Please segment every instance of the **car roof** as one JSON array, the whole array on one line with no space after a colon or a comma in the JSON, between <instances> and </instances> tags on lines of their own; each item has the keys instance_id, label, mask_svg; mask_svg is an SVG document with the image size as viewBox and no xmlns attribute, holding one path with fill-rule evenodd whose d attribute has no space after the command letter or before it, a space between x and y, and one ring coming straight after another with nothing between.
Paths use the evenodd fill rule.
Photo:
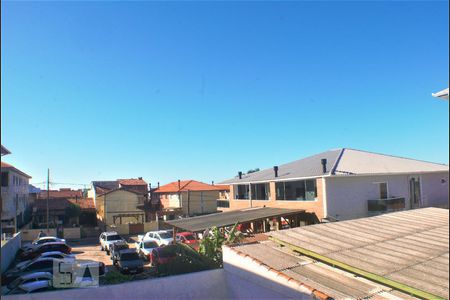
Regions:
<instances>
[{"instance_id":1,"label":"car roof","mask_svg":"<svg viewBox=\"0 0 450 300\"><path fill-rule=\"evenodd\" d=\"M118 235L118 233L114 231L109 231L111 232L103 232L103 235L107 236L112 235Z\"/></svg>"},{"instance_id":2,"label":"car roof","mask_svg":"<svg viewBox=\"0 0 450 300\"><path fill-rule=\"evenodd\" d=\"M177 233L177 235L183 236L192 235L194 234L191 232L179 232L181 233Z\"/></svg>"},{"instance_id":3,"label":"car roof","mask_svg":"<svg viewBox=\"0 0 450 300\"><path fill-rule=\"evenodd\" d=\"M20 278L22 278L24 280L40 277L49 277L50 280L53 276L51 273L47 272L33 272L35 273L31 273L20 276Z\"/></svg>"},{"instance_id":4,"label":"car roof","mask_svg":"<svg viewBox=\"0 0 450 300\"><path fill-rule=\"evenodd\" d=\"M45 280L40 280L38 281L34 281L27 283L19 285L20 288L28 292L34 291L34 290L42 288L49 287L50 285L49 281Z\"/></svg>"},{"instance_id":5,"label":"car roof","mask_svg":"<svg viewBox=\"0 0 450 300\"><path fill-rule=\"evenodd\" d=\"M39 245L39 247L41 247L51 245L66 245L66 243L64 242L59 241L57 242L51 242Z\"/></svg>"},{"instance_id":6,"label":"car roof","mask_svg":"<svg viewBox=\"0 0 450 300\"><path fill-rule=\"evenodd\" d=\"M168 230L161 230L157 231L149 231L149 233L165 233L170 231Z\"/></svg>"},{"instance_id":7,"label":"car roof","mask_svg":"<svg viewBox=\"0 0 450 300\"><path fill-rule=\"evenodd\" d=\"M137 249L132 248L130 249L124 249L119 251L119 254L130 253L137 253L136 250Z\"/></svg>"},{"instance_id":8,"label":"car roof","mask_svg":"<svg viewBox=\"0 0 450 300\"><path fill-rule=\"evenodd\" d=\"M46 252L42 253L40 257L45 257L50 255L61 254L65 256L66 254L60 251L48 251L50 252Z\"/></svg>"},{"instance_id":9,"label":"car roof","mask_svg":"<svg viewBox=\"0 0 450 300\"><path fill-rule=\"evenodd\" d=\"M45 237L41 237L36 240L54 239L59 239L59 238L52 236L43 236Z\"/></svg>"}]
</instances>

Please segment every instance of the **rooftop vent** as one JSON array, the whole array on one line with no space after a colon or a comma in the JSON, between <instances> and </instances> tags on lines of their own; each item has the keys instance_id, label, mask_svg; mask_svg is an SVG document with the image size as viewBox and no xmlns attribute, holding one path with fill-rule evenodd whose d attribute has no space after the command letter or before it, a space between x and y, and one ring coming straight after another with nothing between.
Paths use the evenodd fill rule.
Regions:
<instances>
[{"instance_id":1,"label":"rooftop vent","mask_svg":"<svg viewBox=\"0 0 450 300\"><path fill-rule=\"evenodd\" d=\"M273 168L274 172L274 176L277 177L278 177L278 166L274 166Z\"/></svg>"},{"instance_id":2,"label":"rooftop vent","mask_svg":"<svg viewBox=\"0 0 450 300\"><path fill-rule=\"evenodd\" d=\"M242 179L242 172L240 171L239 170L238 175L239 179Z\"/></svg>"},{"instance_id":3,"label":"rooftop vent","mask_svg":"<svg viewBox=\"0 0 450 300\"><path fill-rule=\"evenodd\" d=\"M323 173L327 173L327 159L323 158L322 160L321 158L321 161Z\"/></svg>"}]
</instances>

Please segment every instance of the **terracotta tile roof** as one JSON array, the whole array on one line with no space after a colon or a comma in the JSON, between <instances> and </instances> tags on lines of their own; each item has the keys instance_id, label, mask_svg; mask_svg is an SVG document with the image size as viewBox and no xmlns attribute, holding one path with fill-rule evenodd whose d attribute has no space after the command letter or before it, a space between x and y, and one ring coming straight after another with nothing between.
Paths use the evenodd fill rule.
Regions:
<instances>
[{"instance_id":1,"label":"terracotta tile roof","mask_svg":"<svg viewBox=\"0 0 450 300\"><path fill-rule=\"evenodd\" d=\"M136 185L140 186L143 185L147 186L147 182L142 179L136 179L132 178L130 179L119 179L117 180L121 186L122 185L134 186Z\"/></svg>"},{"instance_id":2,"label":"terracotta tile roof","mask_svg":"<svg viewBox=\"0 0 450 300\"><path fill-rule=\"evenodd\" d=\"M1 169L10 170L15 172L23 176L28 178L32 178L32 177L16 168L13 166L5 162L1 161Z\"/></svg>"},{"instance_id":3,"label":"terracotta tile roof","mask_svg":"<svg viewBox=\"0 0 450 300\"><path fill-rule=\"evenodd\" d=\"M179 182L180 184L176 181L162 186L155 190L155 193L168 193L188 191L188 190L193 191L216 191L225 190L229 189L229 186L219 185L212 185L197 181L193 180L184 180Z\"/></svg>"},{"instance_id":4,"label":"terracotta tile roof","mask_svg":"<svg viewBox=\"0 0 450 300\"><path fill-rule=\"evenodd\" d=\"M49 198L64 198L68 199L73 198L77 198L81 199L83 196L83 194L81 190L61 189L59 190L50 190L49 193ZM45 191L41 191L38 195L38 198L43 199L47 199L47 190L43 190Z\"/></svg>"},{"instance_id":5,"label":"terracotta tile roof","mask_svg":"<svg viewBox=\"0 0 450 300\"><path fill-rule=\"evenodd\" d=\"M82 210L95 210L95 207L94 202L92 198L86 198L82 199L69 199L70 202L74 204L78 204Z\"/></svg>"}]
</instances>

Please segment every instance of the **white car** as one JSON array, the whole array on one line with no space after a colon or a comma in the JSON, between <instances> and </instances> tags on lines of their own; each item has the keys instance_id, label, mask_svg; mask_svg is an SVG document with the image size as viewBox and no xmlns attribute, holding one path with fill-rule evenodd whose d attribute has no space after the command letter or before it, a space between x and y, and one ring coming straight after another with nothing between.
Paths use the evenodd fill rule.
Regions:
<instances>
[{"instance_id":1,"label":"white car","mask_svg":"<svg viewBox=\"0 0 450 300\"><path fill-rule=\"evenodd\" d=\"M110 253L110 245L114 243L120 241L122 241L127 242L116 232L104 232L100 235L99 239L100 245L102 251L106 251L109 256Z\"/></svg>"},{"instance_id":2,"label":"white car","mask_svg":"<svg viewBox=\"0 0 450 300\"><path fill-rule=\"evenodd\" d=\"M159 247L158 241L154 239L147 239L149 240L145 240L138 242L135 243L136 250L140 257L146 260L149 260L150 262L150 257L152 250Z\"/></svg>"},{"instance_id":3,"label":"white car","mask_svg":"<svg viewBox=\"0 0 450 300\"><path fill-rule=\"evenodd\" d=\"M36 258L32 260L28 260L21 262L15 266L20 268L20 267L25 265L29 263L34 260L36 260L40 258L52 258L63 259L67 261L75 261L76 258L74 254L66 254L59 251L52 251L48 252L45 252Z\"/></svg>"},{"instance_id":4,"label":"white car","mask_svg":"<svg viewBox=\"0 0 450 300\"><path fill-rule=\"evenodd\" d=\"M1 292L5 295L9 294L20 285L38 281L46 281L51 280L53 279L53 275L49 272L34 272L36 273L27 274L19 277L5 287Z\"/></svg>"},{"instance_id":5,"label":"white car","mask_svg":"<svg viewBox=\"0 0 450 300\"><path fill-rule=\"evenodd\" d=\"M144 235L138 235L138 241L155 240L156 240L159 246L172 244L173 242L173 232L171 231L161 230L159 231L152 231L148 232Z\"/></svg>"}]
</instances>

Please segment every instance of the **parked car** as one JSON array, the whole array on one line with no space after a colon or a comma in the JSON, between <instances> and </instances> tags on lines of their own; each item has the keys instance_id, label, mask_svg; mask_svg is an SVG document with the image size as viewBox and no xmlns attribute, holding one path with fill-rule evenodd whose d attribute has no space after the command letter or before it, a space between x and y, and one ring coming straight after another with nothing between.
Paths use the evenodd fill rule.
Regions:
<instances>
[{"instance_id":1,"label":"parked car","mask_svg":"<svg viewBox=\"0 0 450 300\"><path fill-rule=\"evenodd\" d=\"M41 280L37 281L34 281L18 285L17 287L13 289L8 292L8 295L18 294L31 293L47 291L52 290L53 288L51 281L47 280Z\"/></svg>"},{"instance_id":2,"label":"parked car","mask_svg":"<svg viewBox=\"0 0 450 300\"><path fill-rule=\"evenodd\" d=\"M151 259L151 251L152 253L153 249L158 248L158 244L157 240L151 239L153 240L146 240L138 242L135 243L135 246L138 253L141 258L150 261Z\"/></svg>"},{"instance_id":3,"label":"parked car","mask_svg":"<svg viewBox=\"0 0 450 300\"><path fill-rule=\"evenodd\" d=\"M181 233L177 233L176 238L177 242L185 244L191 247L197 251L198 251L199 247L199 242L196 238L193 233L189 232L179 232Z\"/></svg>"},{"instance_id":4,"label":"parked car","mask_svg":"<svg viewBox=\"0 0 450 300\"><path fill-rule=\"evenodd\" d=\"M156 240L157 241L159 246L172 244L173 242L173 232L171 231L162 230L160 231L152 231L148 232L144 235L138 235L138 241L152 240Z\"/></svg>"},{"instance_id":5,"label":"parked car","mask_svg":"<svg viewBox=\"0 0 450 300\"><path fill-rule=\"evenodd\" d=\"M135 249L127 249L119 251L116 267L123 273L141 273L143 270L143 263Z\"/></svg>"},{"instance_id":6,"label":"parked car","mask_svg":"<svg viewBox=\"0 0 450 300\"><path fill-rule=\"evenodd\" d=\"M176 245L170 245L166 246L160 247L152 250L151 255L151 259L150 261L152 266L155 266L158 270L160 267L169 263L175 259L177 255L176 252Z\"/></svg>"},{"instance_id":7,"label":"parked car","mask_svg":"<svg viewBox=\"0 0 450 300\"><path fill-rule=\"evenodd\" d=\"M48 272L36 272L32 273L20 276L7 285L6 289L4 292L5 295L9 294L20 285L26 284L32 282L40 281L51 280L53 277L52 273Z\"/></svg>"},{"instance_id":8,"label":"parked car","mask_svg":"<svg viewBox=\"0 0 450 300\"><path fill-rule=\"evenodd\" d=\"M53 268L55 260L62 261L54 258L38 258L31 261L27 264L17 267L17 266L9 270L2 275L2 284L6 285L17 279L18 277L38 272L47 272L53 274Z\"/></svg>"},{"instance_id":9,"label":"parked car","mask_svg":"<svg viewBox=\"0 0 450 300\"><path fill-rule=\"evenodd\" d=\"M123 241L118 241L116 242L111 244L110 247L110 255L112 262L113 260L113 265L116 265L116 263L118 259L119 251L127 249L129 249L129 244Z\"/></svg>"},{"instance_id":10,"label":"parked car","mask_svg":"<svg viewBox=\"0 0 450 300\"><path fill-rule=\"evenodd\" d=\"M33 259L36 259L45 257L50 258L54 258L68 260L75 261L76 258L75 255L71 254L66 254L59 251L52 251L48 252L44 252L37 257ZM27 261L23 261L17 264L16 267L19 267L23 265L27 264L32 260L25 260Z\"/></svg>"},{"instance_id":11,"label":"parked car","mask_svg":"<svg viewBox=\"0 0 450 300\"><path fill-rule=\"evenodd\" d=\"M118 241L122 241L127 242L116 232L104 232L100 235L99 239L100 245L102 251L106 251L109 256L110 253L110 245Z\"/></svg>"},{"instance_id":12,"label":"parked car","mask_svg":"<svg viewBox=\"0 0 450 300\"><path fill-rule=\"evenodd\" d=\"M20 251L26 251L35 248L39 245L52 242L66 242L65 239L61 239L56 237L49 236L45 236L45 237L38 238L33 241L32 242L21 247Z\"/></svg>"},{"instance_id":13,"label":"parked car","mask_svg":"<svg viewBox=\"0 0 450 300\"><path fill-rule=\"evenodd\" d=\"M66 254L70 254L71 253L71 249L68 245L63 242L50 242L44 244L38 245L34 248L30 249L19 254L18 257L19 261L21 261L30 260L39 256L43 253L53 251L58 251Z\"/></svg>"}]
</instances>

